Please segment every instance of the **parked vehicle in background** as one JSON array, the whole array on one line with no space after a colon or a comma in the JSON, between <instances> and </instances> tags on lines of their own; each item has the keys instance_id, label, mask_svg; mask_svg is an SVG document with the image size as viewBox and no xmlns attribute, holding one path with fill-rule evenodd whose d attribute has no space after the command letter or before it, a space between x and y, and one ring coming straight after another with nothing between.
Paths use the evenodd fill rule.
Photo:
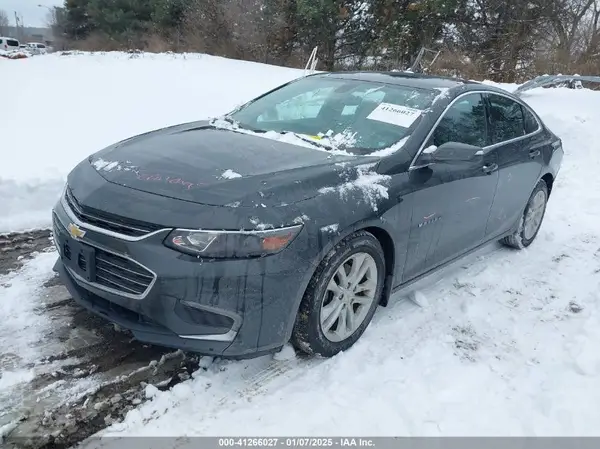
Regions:
<instances>
[{"instance_id":1,"label":"parked vehicle in background","mask_svg":"<svg viewBox=\"0 0 600 449\"><path fill-rule=\"evenodd\" d=\"M48 52L47 46L46 45L42 43L31 42L27 44L27 50L34 55L45 54Z\"/></svg>"},{"instance_id":2,"label":"parked vehicle in background","mask_svg":"<svg viewBox=\"0 0 600 449\"><path fill-rule=\"evenodd\" d=\"M0 50L7 51L19 50L20 46L20 45L19 41L13 38L7 37L0 37Z\"/></svg>"}]
</instances>

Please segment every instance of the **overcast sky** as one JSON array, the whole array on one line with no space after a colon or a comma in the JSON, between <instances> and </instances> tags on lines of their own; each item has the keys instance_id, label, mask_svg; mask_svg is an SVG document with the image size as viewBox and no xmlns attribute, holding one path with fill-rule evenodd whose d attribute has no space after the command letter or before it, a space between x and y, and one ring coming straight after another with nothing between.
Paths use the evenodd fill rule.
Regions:
<instances>
[{"instance_id":1,"label":"overcast sky","mask_svg":"<svg viewBox=\"0 0 600 449\"><path fill-rule=\"evenodd\" d=\"M9 17L10 24L14 26L15 18L15 10L18 14L22 18L25 26L39 27L43 27L47 26L48 20L47 16L49 12L47 8L37 6L39 5L43 5L47 7L62 6L64 2L63 0L0 0L0 9L5 10Z\"/></svg>"}]
</instances>

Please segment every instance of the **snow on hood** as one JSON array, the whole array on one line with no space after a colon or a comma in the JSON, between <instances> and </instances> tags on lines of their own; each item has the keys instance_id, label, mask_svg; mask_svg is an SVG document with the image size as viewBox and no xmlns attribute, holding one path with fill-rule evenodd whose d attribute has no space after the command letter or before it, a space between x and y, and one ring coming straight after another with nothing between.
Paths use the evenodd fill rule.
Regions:
<instances>
[{"instance_id":1,"label":"snow on hood","mask_svg":"<svg viewBox=\"0 0 600 449\"><path fill-rule=\"evenodd\" d=\"M121 171L135 171L139 168L132 165L128 162L124 161L109 161L99 158L92 161L91 164L95 169L99 171L101 170L109 172L114 170Z\"/></svg>"},{"instance_id":2,"label":"snow on hood","mask_svg":"<svg viewBox=\"0 0 600 449\"><path fill-rule=\"evenodd\" d=\"M226 179L233 179L242 177L243 176L236 172L231 169L227 169L221 176L221 178Z\"/></svg>"}]
</instances>

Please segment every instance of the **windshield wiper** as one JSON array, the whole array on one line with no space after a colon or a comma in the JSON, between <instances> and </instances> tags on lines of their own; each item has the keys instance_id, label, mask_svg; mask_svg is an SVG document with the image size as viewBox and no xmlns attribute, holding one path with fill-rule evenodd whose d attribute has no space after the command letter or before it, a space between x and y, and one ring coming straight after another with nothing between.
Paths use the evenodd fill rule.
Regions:
<instances>
[{"instance_id":1,"label":"windshield wiper","mask_svg":"<svg viewBox=\"0 0 600 449\"><path fill-rule=\"evenodd\" d=\"M321 140L315 140L311 138L307 135L294 132L290 131L280 131L279 134L288 134L292 135L297 138L313 145L317 147L326 149L327 150L339 150L335 146L329 143L329 144Z\"/></svg>"}]
</instances>

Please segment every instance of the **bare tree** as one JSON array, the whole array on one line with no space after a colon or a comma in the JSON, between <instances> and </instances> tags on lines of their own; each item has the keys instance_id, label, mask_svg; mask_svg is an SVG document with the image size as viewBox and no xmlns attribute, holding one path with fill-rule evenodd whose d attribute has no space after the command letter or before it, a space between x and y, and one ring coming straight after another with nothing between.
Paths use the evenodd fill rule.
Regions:
<instances>
[{"instance_id":1,"label":"bare tree","mask_svg":"<svg viewBox=\"0 0 600 449\"><path fill-rule=\"evenodd\" d=\"M60 9L58 8L52 8L51 10L50 8L46 14L46 25L51 28L52 27L57 24L58 20L57 19L57 9Z\"/></svg>"},{"instance_id":2,"label":"bare tree","mask_svg":"<svg viewBox=\"0 0 600 449\"><path fill-rule=\"evenodd\" d=\"M8 31L9 22L8 15L5 10L0 10L0 35L6 35Z\"/></svg>"},{"instance_id":3,"label":"bare tree","mask_svg":"<svg viewBox=\"0 0 600 449\"><path fill-rule=\"evenodd\" d=\"M192 0L187 3L182 29L183 36L185 36L186 46L188 51L197 51L215 55L230 57L237 57L237 50L235 46L232 42L232 26L227 21L224 15L225 5L219 0Z\"/></svg>"},{"instance_id":4,"label":"bare tree","mask_svg":"<svg viewBox=\"0 0 600 449\"><path fill-rule=\"evenodd\" d=\"M263 11L264 7L262 0L221 0L223 19L227 25L231 30L231 44L234 46L239 57L246 60L266 61L268 54L267 41L268 29L268 25Z\"/></svg>"},{"instance_id":5,"label":"bare tree","mask_svg":"<svg viewBox=\"0 0 600 449\"><path fill-rule=\"evenodd\" d=\"M593 70L600 71L600 0L596 0L590 11L582 22L581 31L580 33L581 37L580 41L581 51L578 56L577 61L577 66L587 66Z\"/></svg>"},{"instance_id":6,"label":"bare tree","mask_svg":"<svg viewBox=\"0 0 600 449\"><path fill-rule=\"evenodd\" d=\"M457 25L458 41L462 50L481 70L481 75L497 80L508 82L513 82L521 78L531 76L530 65L540 39L540 32L546 23L548 2L553 0L533 0L526 2L519 0L477 0L467 3L461 12L462 20Z\"/></svg>"},{"instance_id":7,"label":"bare tree","mask_svg":"<svg viewBox=\"0 0 600 449\"><path fill-rule=\"evenodd\" d=\"M595 6L596 0L553 0L550 12L549 17L555 40L555 47L556 51L555 58L563 69L569 71L571 64L574 60L575 53L581 50L579 43L581 37L582 25L592 9Z\"/></svg>"}]
</instances>

